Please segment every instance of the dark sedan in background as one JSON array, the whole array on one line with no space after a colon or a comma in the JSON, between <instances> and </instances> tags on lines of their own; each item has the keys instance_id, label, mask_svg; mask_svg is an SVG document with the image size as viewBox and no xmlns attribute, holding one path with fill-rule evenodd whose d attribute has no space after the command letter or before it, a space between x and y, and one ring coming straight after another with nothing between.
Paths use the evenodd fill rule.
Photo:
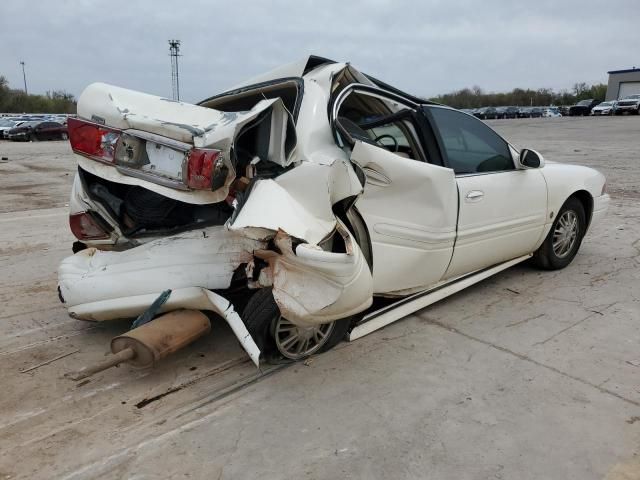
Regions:
<instances>
[{"instance_id":1,"label":"dark sedan in background","mask_svg":"<svg viewBox=\"0 0 640 480\"><path fill-rule=\"evenodd\" d=\"M593 99L585 99L570 107L569 108L569 116L583 116L590 115L592 110L599 102Z\"/></svg>"},{"instance_id":2,"label":"dark sedan in background","mask_svg":"<svg viewBox=\"0 0 640 480\"><path fill-rule=\"evenodd\" d=\"M21 124L20 125L5 132L5 137L11 140L17 141L21 140L25 141L46 140L68 140L67 127L58 122L48 121L40 121L28 121Z\"/></svg>"},{"instance_id":3,"label":"dark sedan in background","mask_svg":"<svg viewBox=\"0 0 640 480\"><path fill-rule=\"evenodd\" d=\"M518 107L510 106L505 109L503 118L512 119L518 118L519 112L520 109Z\"/></svg>"}]
</instances>

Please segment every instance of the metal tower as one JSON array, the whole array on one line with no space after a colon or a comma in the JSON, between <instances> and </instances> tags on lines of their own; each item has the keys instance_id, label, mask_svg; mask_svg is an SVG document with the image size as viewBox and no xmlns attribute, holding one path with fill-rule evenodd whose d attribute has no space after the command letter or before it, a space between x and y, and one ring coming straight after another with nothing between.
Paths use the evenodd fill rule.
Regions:
<instances>
[{"instance_id":1,"label":"metal tower","mask_svg":"<svg viewBox=\"0 0 640 480\"><path fill-rule=\"evenodd\" d=\"M178 57L181 56L179 52L180 46L180 40L169 40L170 49L171 65L172 93L172 99L180 101L179 84L179 74Z\"/></svg>"}]
</instances>

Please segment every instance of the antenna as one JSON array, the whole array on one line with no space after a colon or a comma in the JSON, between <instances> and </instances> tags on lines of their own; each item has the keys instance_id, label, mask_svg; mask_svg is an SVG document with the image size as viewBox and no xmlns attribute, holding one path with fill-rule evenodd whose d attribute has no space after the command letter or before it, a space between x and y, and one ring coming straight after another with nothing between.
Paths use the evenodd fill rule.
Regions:
<instances>
[{"instance_id":1,"label":"antenna","mask_svg":"<svg viewBox=\"0 0 640 480\"><path fill-rule=\"evenodd\" d=\"M179 72L178 57L181 56L179 52L180 50L180 40L169 40L170 49L171 65L172 96L172 100L180 101L179 82Z\"/></svg>"}]
</instances>

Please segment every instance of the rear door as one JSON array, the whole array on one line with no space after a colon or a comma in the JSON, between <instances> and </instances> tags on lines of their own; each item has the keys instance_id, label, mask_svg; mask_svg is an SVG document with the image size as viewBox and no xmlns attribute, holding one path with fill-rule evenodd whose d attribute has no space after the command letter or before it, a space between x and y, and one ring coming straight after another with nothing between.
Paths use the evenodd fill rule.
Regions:
<instances>
[{"instance_id":1,"label":"rear door","mask_svg":"<svg viewBox=\"0 0 640 480\"><path fill-rule=\"evenodd\" d=\"M386 293L405 294L425 289L441 280L451 260L455 238L458 201L454 172L450 169L427 163L427 155L420 138L420 124L416 119L416 106L394 95L369 87L354 85L342 91L333 103L332 116L339 142L347 148L351 147L351 161L364 171L365 180L364 191L356 204L368 228L372 244L374 293Z\"/></svg>"}]
</instances>

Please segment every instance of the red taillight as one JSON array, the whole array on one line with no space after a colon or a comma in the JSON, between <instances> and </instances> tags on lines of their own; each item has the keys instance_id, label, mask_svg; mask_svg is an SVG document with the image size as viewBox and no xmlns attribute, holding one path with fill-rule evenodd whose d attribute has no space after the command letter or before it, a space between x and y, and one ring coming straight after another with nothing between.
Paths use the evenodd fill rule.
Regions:
<instances>
[{"instance_id":1,"label":"red taillight","mask_svg":"<svg viewBox=\"0 0 640 480\"><path fill-rule=\"evenodd\" d=\"M70 118L68 122L68 134L73 151L82 155L126 169L124 174L130 174L134 170L139 178L159 183L158 178L175 182L196 190L212 190L224 185L229 169L225 164L219 150L190 148L185 144L179 145L173 140L167 138L165 143L160 136L155 134L151 140L142 135L133 135L126 130L124 132L83 120ZM186 179L184 164L186 156Z\"/></svg>"},{"instance_id":2,"label":"red taillight","mask_svg":"<svg viewBox=\"0 0 640 480\"><path fill-rule=\"evenodd\" d=\"M193 149L189 152L187 174L187 184L190 188L204 190L212 190L214 176L220 151L208 149Z\"/></svg>"},{"instance_id":3,"label":"red taillight","mask_svg":"<svg viewBox=\"0 0 640 480\"><path fill-rule=\"evenodd\" d=\"M69 222L71 230L75 237L81 240L89 240L108 239L110 236L92 217L88 212L81 212L79 213L71 214L69 218Z\"/></svg>"},{"instance_id":4,"label":"red taillight","mask_svg":"<svg viewBox=\"0 0 640 480\"><path fill-rule=\"evenodd\" d=\"M74 118L69 118L68 123L68 135L73 150L78 153L84 154L103 161L113 162L114 152L116 143L120 135L119 131L113 130L97 124Z\"/></svg>"}]
</instances>

